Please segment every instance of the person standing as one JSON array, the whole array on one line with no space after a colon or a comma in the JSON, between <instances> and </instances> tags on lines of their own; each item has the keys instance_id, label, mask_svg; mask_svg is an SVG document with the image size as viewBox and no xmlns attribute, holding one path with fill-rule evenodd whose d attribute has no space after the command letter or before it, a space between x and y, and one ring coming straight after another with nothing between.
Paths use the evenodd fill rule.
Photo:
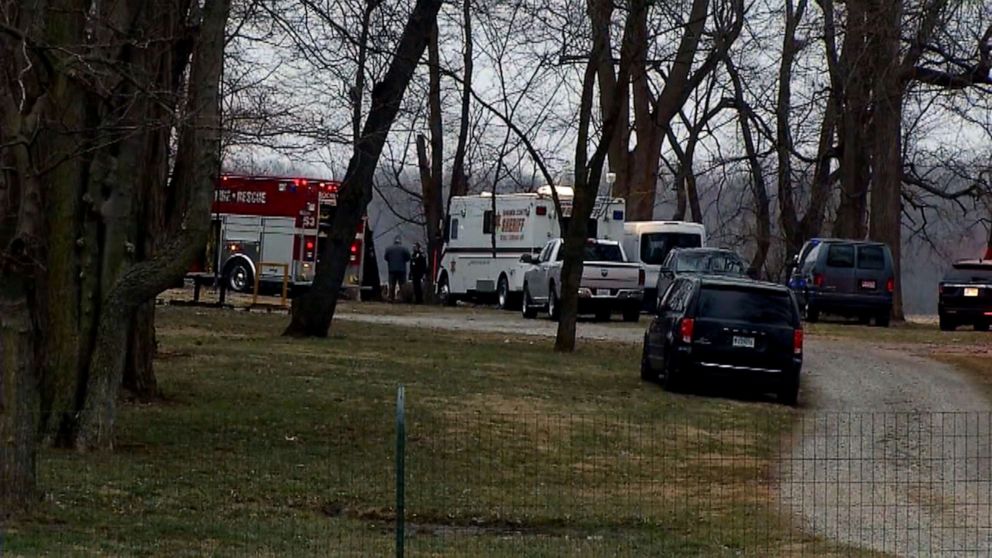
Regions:
<instances>
[{"instance_id":1,"label":"person standing","mask_svg":"<svg viewBox=\"0 0 992 558\"><path fill-rule=\"evenodd\" d=\"M387 264L388 276L388 298L390 302L394 302L396 298L396 293L397 289L402 289L406 282L407 270L407 265L411 258L410 252L402 243L401 237L395 237L393 245L386 249L384 257Z\"/></svg>"},{"instance_id":2,"label":"person standing","mask_svg":"<svg viewBox=\"0 0 992 558\"><path fill-rule=\"evenodd\" d=\"M423 304L423 284L425 276L427 272L427 258L419 242L414 244L414 248L410 265L410 274L413 285L415 304Z\"/></svg>"}]
</instances>

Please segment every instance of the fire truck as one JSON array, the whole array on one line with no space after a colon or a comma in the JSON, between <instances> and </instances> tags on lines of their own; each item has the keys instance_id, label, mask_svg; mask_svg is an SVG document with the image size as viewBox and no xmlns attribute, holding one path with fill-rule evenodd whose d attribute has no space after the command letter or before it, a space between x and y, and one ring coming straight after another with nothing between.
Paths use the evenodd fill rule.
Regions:
<instances>
[{"instance_id":1,"label":"fire truck","mask_svg":"<svg viewBox=\"0 0 992 558\"><path fill-rule=\"evenodd\" d=\"M282 283L286 274L290 287L308 287L313 279L320 252L320 242L326 238L337 208L337 192L340 184L330 180L258 176L222 175L217 180L214 193L212 228L205 253L191 271L191 275L211 276L229 290L251 293L257 277L259 283ZM344 288L360 290L363 272L363 244L368 220L363 217L350 250L350 263L345 277Z\"/></svg>"}]
</instances>

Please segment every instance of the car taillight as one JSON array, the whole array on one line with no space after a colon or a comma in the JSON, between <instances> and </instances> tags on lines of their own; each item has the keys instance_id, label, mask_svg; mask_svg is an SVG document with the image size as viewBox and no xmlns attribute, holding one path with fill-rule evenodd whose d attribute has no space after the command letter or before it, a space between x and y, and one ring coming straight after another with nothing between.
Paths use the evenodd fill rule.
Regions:
<instances>
[{"instance_id":1,"label":"car taillight","mask_svg":"<svg viewBox=\"0 0 992 558\"><path fill-rule=\"evenodd\" d=\"M813 277L813 284L817 287L821 287L824 285L825 279L823 274L814 274Z\"/></svg>"},{"instance_id":2,"label":"car taillight","mask_svg":"<svg viewBox=\"0 0 992 558\"><path fill-rule=\"evenodd\" d=\"M355 262L357 259L360 247L359 243L360 242L356 241L351 244L350 249L350 261Z\"/></svg>"},{"instance_id":3,"label":"car taillight","mask_svg":"<svg viewBox=\"0 0 992 558\"><path fill-rule=\"evenodd\" d=\"M938 294L941 295L944 293L944 286L943 284L939 284L938 287Z\"/></svg>"},{"instance_id":4,"label":"car taillight","mask_svg":"<svg viewBox=\"0 0 992 558\"><path fill-rule=\"evenodd\" d=\"M691 343L692 341L694 329L694 318L683 318L680 322L680 336L683 343Z\"/></svg>"},{"instance_id":5,"label":"car taillight","mask_svg":"<svg viewBox=\"0 0 992 558\"><path fill-rule=\"evenodd\" d=\"M794 354L797 355L801 355L803 351L804 331L801 329L794 330L793 344Z\"/></svg>"},{"instance_id":6,"label":"car taillight","mask_svg":"<svg viewBox=\"0 0 992 558\"><path fill-rule=\"evenodd\" d=\"M888 293L893 293L894 291L894 278L889 278L887 281L886 285L886 289Z\"/></svg>"},{"instance_id":7,"label":"car taillight","mask_svg":"<svg viewBox=\"0 0 992 558\"><path fill-rule=\"evenodd\" d=\"M645 270L641 268L638 272L638 285L642 287L645 285L646 277Z\"/></svg>"}]
</instances>

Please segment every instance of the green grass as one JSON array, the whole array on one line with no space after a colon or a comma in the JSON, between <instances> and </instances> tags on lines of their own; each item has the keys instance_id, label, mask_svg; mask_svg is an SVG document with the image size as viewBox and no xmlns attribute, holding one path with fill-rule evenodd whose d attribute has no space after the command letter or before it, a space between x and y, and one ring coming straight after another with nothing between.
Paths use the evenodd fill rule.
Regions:
<instances>
[{"instance_id":1,"label":"green grass","mask_svg":"<svg viewBox=\"0 0 992 558\"><path fill-rule=\"evenodd\" d=\"M6 550L14 555L74 554L135 555L384 555L392 552L394 508L394 401L397 384L407 386L407 513L411 553L452 556L517 555L767 555L841 551L799 533L776 511L773 462L798 413L774 403L669 394L638 379L639 346L583 341L576 355L555 354L547 338L432 331L346 322L336 323L329 340L295 340L278 337L286 316L164 306L158 316L160 355L156 365L165 400L151 404L126 404L121 412L116 452L86 455L46 449L40 456L39 477L46 496L33 512L6 526Z\"/></svg>"},{"instance_id":2,"label":"green grass","mask_svg":"<svg viewBox=\"0 0 992 558\"><path fill-rule=\"evenodd\" d=\"M883 344L907 344L922 345L934 347L985 344L992 342L992 336L987 332L977 332L970 329L961 328L952 332L941 332L936 324L927 324L908 322L895 322L887 328L860 325L854 322L832 321L805 325L807 332L813 336L853 339Z\"/></svg>"}]
</instances>

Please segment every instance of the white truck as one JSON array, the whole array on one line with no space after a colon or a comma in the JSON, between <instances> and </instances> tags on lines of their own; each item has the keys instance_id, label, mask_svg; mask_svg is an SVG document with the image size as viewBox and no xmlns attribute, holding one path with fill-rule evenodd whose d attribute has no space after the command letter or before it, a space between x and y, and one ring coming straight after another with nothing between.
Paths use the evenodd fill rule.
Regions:
<instances>
[{"instance_id":1,"label":"white truck","mask_svg":"<svg viewBox=\"0 0 992 558\"><path fill-rule=\"evenodd\" d=\"M467 299L495 300L500 308L511 309L518 307L522 298L524 272L531 266L521 263L521 255L536 255L550 240L560 238L562 234L550 187L545 186L532 193L504 194L489 194L453 197L444 230L444 245L435 276L438 296L444 305ZM588 227L588 237L620 241L624 232L625 203L622 199L601 197L596 202ZM573 189L559 186L557 192L567 221L571 212Z\"/></svg>"},{"instance_id":2,"label":"white truck","mask_svg":"<svg viewBox=\"0 0 992 558\"><path fill-rule=\"evenodd\" d=\"M598 320L607 320L615 313L621 313L625 322L636 322L639 318L645 281L645 271L640 264L628 262L620 242L590 239L586 242L583 260L583 269L578 293L580 314L594 314ZM522 313L525 318L534 318L540 309L544 309L553 321L559 318L561 294L561 271L564 253L564 240L558 239L548 242L537 258L526 253L520 260L531 267L524 275Z\"/></svg>"},{"instance_id":3,"label":"white truck","mask_svg":"<svg viewBox=\"0 0 992 558\"><path fill-rule=\"evenodd\" d=\"M650 311L649 307L657 297L656 287L659 272L669 252L674 248L693 248L706 246L706 230L702 224L682 221L633 221L624 223L623 247L630 260L642 264L646 273L646 286L644 294L645 308Z\"/></svg>"}]
</instances>

